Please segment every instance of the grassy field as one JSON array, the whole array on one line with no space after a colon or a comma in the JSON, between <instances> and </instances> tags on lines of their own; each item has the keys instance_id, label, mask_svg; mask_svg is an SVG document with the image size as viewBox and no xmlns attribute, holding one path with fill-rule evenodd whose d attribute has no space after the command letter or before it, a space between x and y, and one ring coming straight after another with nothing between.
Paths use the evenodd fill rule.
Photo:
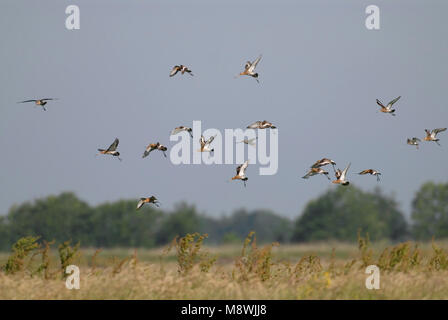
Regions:
<instances>
[{"instance_id":1,"label":"grassy field","mask_svg":"<svg viewBox=\"0 0 448 320\"><path fill-rule=\"evenodd\" d=\"M26 257L19 257L20 270L0 270L0 299L448 299L448 256L446 250L448 243L442 242L420 244L406 243L391 245L387 243L370 244L367 239L360 237L358 244L331 243L320 243L297 245L257 245L249 236L244 245L209 247L204 246L199 235L192 235L173 242L169 252L164 248L151 250L139 249L112 249L99 251L86 248L78 251L69 245L66 251L42 247L33 249ZM80 290L70 290L66 288L61 265L74 264L80 267ZM376 264L380 269L380 289L366 289L365 282L369 275L365 273L366 265ZM0 265L7 265L10 253L0 253Z\"/></svg>"}]
</instances>

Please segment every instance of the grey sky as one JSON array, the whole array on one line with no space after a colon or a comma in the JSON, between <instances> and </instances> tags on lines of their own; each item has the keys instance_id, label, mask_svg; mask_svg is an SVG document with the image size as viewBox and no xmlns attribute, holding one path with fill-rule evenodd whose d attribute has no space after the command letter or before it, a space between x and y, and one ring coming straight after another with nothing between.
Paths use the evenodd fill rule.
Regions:
<instances>
[{"instance_id":1,"label":"grey sky","mask_svg":"<svg viewBox=\"0 0 448 320\"><path fill-rule=\"evenodd\" d=\"M387 192L394 192L406 214L415 191L425 181L447 182L448 132L440 134L442 148L433 143L423 143L418 151L406 144L406 137L424 137L424 129L448 126L446 95L448 46L446 20L448 1L333 1L244 1L213 2L209 1L98 1L41 1L3 0L0 4L0 88L0 149L2 153L0 173L0 212L6 213L12 204L65 191L73 191L91 204L156 194L166 210L183 200L196 204L199 209L210 215L230 213L237 208L269 208L287 217L296 217L307 202L330 188L338 188L321 177L300 179L314 161L325 156L334 159L341 169L350 161L349 180L366 191L378 185L374 177L354 175L363 169L372 168L382 171L381 187ZM203 129L243 128L255 120L270 120L279 127L279 172L273 176L258 176L258 166L249 167L247 188L236 182L228 182L235 170L235 165L173 165L159 153L142 160L141 155L147 143L159 141L170 148L169 132L178 125L192 126L192 120L201 120ZM260 85L250 78L233 79L247 61L255 58L260 54L264 56L258 66ZM381 31L370 31L365 28L365 8L372 3L380 7L381 13ZM70 4L78 5L81 12L81 30L69 31L65 28L65 8ZM97 148L107 146L118 136L123 162L111 157L95 157ZM377 112L376 98L386 102L400 95L396 117ZM19 104L15 102L40 97L56 97L61 100L48 103L47 113L31 104ZM193 70L195 77L183 76L167 77L174 64L186 64Z\"/></svg>"}]
</instances>

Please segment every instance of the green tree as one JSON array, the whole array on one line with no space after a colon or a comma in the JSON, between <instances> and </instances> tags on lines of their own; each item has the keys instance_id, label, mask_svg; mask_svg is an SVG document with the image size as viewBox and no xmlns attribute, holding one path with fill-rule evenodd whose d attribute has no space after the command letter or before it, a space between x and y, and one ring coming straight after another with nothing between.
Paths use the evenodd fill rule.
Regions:
<instances>
[{"instance_id":1,"label":"green tree","mask_svg":"<svg viewBox=\"0 0 448 320\"><path fill-rule=\"evenodd\" d=\"M27 202L21 205L12 207L9 212L7 217L10 234L14 235L14 239L9 239L14 242L23 237L28 236L40 236L42 240L46 240L50 241L53 239L58 242L62 242L67 240L80 241L83 243L88 243L91 227L89 220L92 211L88 204L80 200L72 192L66 192L56 196L51 196L31 202Z\"/></svg>"},{"instance_id":2,"label":"green tree","mask_svg":"<svg viewBox=\"0 0 448 320\"><path fill-rule=\"evenodd\" d=\"M157 227L162 214L159 210L149 205L143 206L140 210L136 211L136 206L137 200L120 200L115 202L102 204L95 208L90 220L92 227L90 231L93 237L92 242L95 246L106 247L145 247L147 248L155 246L155 236Z\"/></svg>"},{"instance_id":3,"label":"green tree","mask_svg":"<svg viewBox=\"0 0 448 320\"><path fill-rule=\"evenodd\" d=\"M6 217L2 216L0 216L0 250L6 250L10 248L12 242L10 238L9 225L7 224Z\"/></svg>"},{"instance_id":4,"label":"green tree","mask_svg":"<svg viewBox=\"0 0 448 320\"><path fill-rule=\"evenodd\" d=\"M412 230L415 238L425 240L432 238L430 237L444 238L448 238L448 183L444 184L436 184L432 182L428 182L421 186L417 192L412 202L412 211L411 215L413 222Z\"/></svg>"},{"instance_id":5,"label":"green tree","mask_svg":"<svg viewBox=\"0 0 448 320\"><path fill-rule=\"evenodd\" d=\"M406 237L407 225L403 215L398 209L396 201L393 198L383 195L378 188L373 192L364 192L352 185L345 187L339 187L331 189L316 199L309 202L306 206L302 215L296 220L293 238L294 241L310 241L334 239L344 241L356 241L358 228L364 232L368 232L372 240L383 239L387 238L393 240L397 240Z\"/></svg>"},{"instance_id":6,"label":"green tree","mask_svg":"<svg viewBox=\"0 0 448 320\"><path fill-rule=\"evenodd\" d=\"M201 220L196 211L195 206L191 206L183 202L176 206L175 210L169 214L165 216L156 235L156 243L159 245L163 245L171 241L177 236L182 237L189 233L193 234L202 230Z\"/></svg>"},{"instance_id":7,"label":"green tree","mask_svg":"<svg viewBox=\"0 0 448 320\"><path fill-rule=\"evenodd\" d=\"M222 234L233 233L243 240L251 231L255 231L257 236L257 242L261 243L280 242L287 242L290 240L292 233L292 224L290 220L280 216L269 210L254 210L250 212L244 209L238 209L229 218L223 218L220 223L222 230Z\"/></svg>"}]
</instances>

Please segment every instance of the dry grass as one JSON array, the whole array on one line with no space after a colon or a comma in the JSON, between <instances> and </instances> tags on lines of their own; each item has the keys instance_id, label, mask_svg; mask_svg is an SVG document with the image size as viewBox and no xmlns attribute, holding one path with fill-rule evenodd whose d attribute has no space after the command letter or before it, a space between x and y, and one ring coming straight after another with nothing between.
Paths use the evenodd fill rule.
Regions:
<instances>
[{"instance_id":1,"label":"dry grass","mask_svg":"<svg viewBox=\"0 0 448 320\"><path fill-rule=\"evenodd\" d=\"M34 263L28 264L29 268L13 274L0 271L0 299L448 299L448 263L445 243L421 244L417 247L413 244L407 243L391 246L384 243L371 245L366 241L360 241L365 247L341 243L274 246L257 246L255 238L248 238L245 248L231 246L206 248L211 256L217 256L217 261L204 270L202 263L207 260L199 258L204 250L197 241L185 242L177 241L178 248L167 254L165 249L147 250L121 249L97 251L93 249L84 249L75 263L81 268L80 290L67 290L61 274L57 251L45 251L45 259L53 269L48 274L32 272L39 264L39 259ZM368 290L365 286L366 275L364 265L369 258L372 263L381 265L380 290ZM9 256L3 253L0 257L0 264L4 264ZM179 263L185 264L189 268L181 268Z\"/></svg>"}]
</instances>

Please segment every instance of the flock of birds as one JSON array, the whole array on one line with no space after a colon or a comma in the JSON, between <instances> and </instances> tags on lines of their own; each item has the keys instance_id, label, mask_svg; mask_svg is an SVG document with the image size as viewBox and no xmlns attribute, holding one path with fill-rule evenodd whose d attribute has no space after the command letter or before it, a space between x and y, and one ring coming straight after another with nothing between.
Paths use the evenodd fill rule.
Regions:
<instances>
[{"instance_id":1,"label":"flock of birds","mask_svg":"<svg viewBox=\"0 0 448 320\"><path fill-rule=\"evenodd\" d=\"M328 176L329 172L324 170L322 167L331 164L333 168L336 180L333 180L332 183L339 184L346 186L350 183L347 179L347 173L349 168L351 164L349 163L345 169L341 171L340 169L335 169L336 163L332 160L327 158L323 158L323 159L316 161L310 168L306 175L301 178L307 179L312 176L322 174L327 177L328 180L332 180ZM395 103L402 97L398 95L398 97L392 100L385 106L380 100L376 99L376 103L381 107L379 111L395 116L396 109L392 108ZM436 143L440 146L439 141L437 134L446 130L448 128L439 128L431 130L425 129L426 135L423 139L425 141L432 141ZM377 177L377 181L380 181L380 177L381 173L377 170L371 169L365 169L358 173L360 175L364 175L369 174ZM420 140L416 137L407 139L407 144L415 146L418 150Z\"/></svg>"},{"instance_id":2,"label":"flock of birds","mask_svg":"<svg viewBox=\"0 0 448 320\"><path fill-rule=\"evenodd\" d=\"M347 177L347 173L351 164L350 162L343 171L335 168L336 162L326 157L315 162L303 178L307 179L312 176L323 174L330 182L329 172L324 170L323 166L332 165L336 179L331 182L345 186L350 183ZM258 58L253 61L247 61L242 72L238 76L249 76L255 79L259 84L258 73L254 70L262 58L261 54ZM249 159L236 168L236 175L231 178L231 180L241 180L246 188L247 175L246 170L249 164ZM98 149L99 154L115 156L121 161L120 154L117 150L119 139L115 138L114 142L106 149ZM161 151L166 158L167 147L158 142L156 143L150 143L146 148L141 158L148 157L152 151L157 150ZM401 97L401 95L385 105L377 98L376 102L380 107L379 111L396 116L393 106ZM201 147L196 151L203 152L215 152L211 145L216 136L211 136L206 140L202 134L199 141ZM438 128L431 130L425 129L426 135L422 140L435 142L440 146L437 134L446 130L448 128ZM268 121L257 121L246 127L249 129L274 129L278 128ZM186 65L175 65L168 76L172 77L179 73L182 74L188 73L190 76L194 76L191 70ZM155 196L139 198L136 210L140 209L143 205L152 203L158 207L161 204ZM45 98L41 99L34 99L17 102L22 103L34 102L36 106L40 106L46 111L45 105L52 100L58 100L55 98ZM179 126L171 131L171 135L175 135L185 131L193 138L192 128L184 126ZM377 170L371 169L366 169L357 174L364 175L369 174L375 176L379 182L381 173ZM420 138L414 137L407 139L407 144L419 147ZM247 138L239 142L254 146L257 138L247 139Z\"/></svg>"}]
</instances>

